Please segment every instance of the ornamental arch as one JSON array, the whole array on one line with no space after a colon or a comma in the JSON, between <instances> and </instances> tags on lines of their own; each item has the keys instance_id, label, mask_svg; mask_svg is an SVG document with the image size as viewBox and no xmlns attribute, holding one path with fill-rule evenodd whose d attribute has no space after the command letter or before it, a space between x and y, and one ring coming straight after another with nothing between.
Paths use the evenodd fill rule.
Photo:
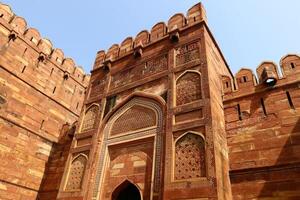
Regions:
<instances>
[{"instance_id":1,"label":"ornamental arch","mask_svg":"<svg viewBox=\"0 0 300 200\"><path fill-rule=\"evenodd\" d=\"M96 181L94 185L93 194L94 199L108 199L113 193L112 188L115 188L124 181L124 178L130 178L134 184L140 187L142 199L152 199L153 194L160 194L162 179L161 175L163 170L161 167L163 151L164 130L163 125L163 119L165 103L161 97L142 93L136 93L125 100L121 103L110 113L105 117L102 128L99 133L102 143L99 147L99 157L96 163Z\"/></svg>"},{"instance_id":2,"label":"ornamental arch","mask_svg":"<svg viewBox=\"0 0 300 200\"><path fill-rule=\"evenodd\" d=\"M175 181L199 179L206 176L206 165L205 140L204 136L200 133L191 131L188 131L176 139L174 142L173 153L174 151L173 176L173 180Z\"/></svg>"}]
</instances>

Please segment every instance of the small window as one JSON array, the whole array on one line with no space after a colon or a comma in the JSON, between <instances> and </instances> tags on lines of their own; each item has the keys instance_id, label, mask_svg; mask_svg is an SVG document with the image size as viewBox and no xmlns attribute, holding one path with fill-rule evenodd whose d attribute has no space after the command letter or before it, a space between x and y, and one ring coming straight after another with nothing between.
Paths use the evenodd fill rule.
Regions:
<instances>
[{"instance_id":1,"label":"small window","mask_svg":"<svg viewBox=\"0 0 300 200\"><path fill-rule=\"evenodd\" d=\"M292 63L290 63L292 69L296 68L295 67L295 65L292 61Z\"/></svg>"},{"instance_id":2,"label":"small window","mask_svg":"<svg viewBox=\"0 0 300 200\"><path fill-rule=\"evenodd\" d=\"M241 83L242 81L242 83L247 82L247 76L243 76L242 79Z\"/></svg>"},{"instance_id":3,"label":"small window","mask_svg":"<svg viewBox=\"0 0 300 200\"><path fill-rule=\"evenodd\" d=\"M240 121L241 119L242 121L242 115L241 111L240 104L237 104L238 117Z\"/></svg>"},{"instance_id":4,"label":"small window","mask_svg":"<svg viewBox=\"0 0 300 200\"><path fill-rule=\"evenodd\" d=\"M26 65L24 65L22 70L21 73L24 73L26 68Z\"/></svg>"},{"instance_id":5,"label":"small window","mask_svg":"<svg viewBox=\"0 0 300 200\"><path fill-rule=\"evenodd\" d=\"M107 97L106 101L106 105L104 115L105 115L112 110L116 103L117 96L110 96L112 97Z\"/></svg>"},{"instance_id":6,"label":"small window","mask_svg":"<svg viewBox=\"0 0 300 200\"><path fill-rule=\"evenodd\" d=\"M50 74L50 76L53 74L54 68L52 68Z\"/></svg>"},{"instance_id":7,"label":"small window","mask_svg":"<svg viewBox=\"0 0 300 200\"><path fill-rule=\"evenodd\" d=\"M226 88L229 88L229 83L228 82L224 83L226 84Z\"/></svg>"},{"instance_id":8,"label":"small window","mask_svg":"<svg viewBox=\"0 0 300 200\"><path fill-rule=\"evenodd\" d=\"M43 129L43 127L45 120L42 120L40 127L40 129Z\"/></svg>"},{"instance_id":9,"label":"small window","mask_svg":"<svg viewBox=\"0 0 300 200\"><path fill-rule=\"evenodd\" d=\"M267 113L265 105L264 100L262 97L260 100L263 112L266 117L267 115Z\"/></svg>"},{"instance_id":10,"label":"small window","mask_svg":"<svg viewBox=\"0 0 300 200\"><path fill-rule=\"evenodd\" d=\"M23 52L22 56L23 58L28 49L26 47Z\"/></svg>"},{"instance_id":11,"label":"small window","mask_svg":"<svg viewBox=\"0 0 300 200\"><path fill-rule=\"evenodd\" d=\"M289 91L286 91L286 93L289 105L291 109L295 110L295 108L290 94Z\"/></svg>"}]
</instances>

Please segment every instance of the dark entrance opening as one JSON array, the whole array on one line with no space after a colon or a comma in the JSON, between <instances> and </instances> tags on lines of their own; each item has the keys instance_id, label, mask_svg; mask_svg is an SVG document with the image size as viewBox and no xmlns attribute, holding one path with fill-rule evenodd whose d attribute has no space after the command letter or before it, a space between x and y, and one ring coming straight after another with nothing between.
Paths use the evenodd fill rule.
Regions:
<instances>
[{"instance_id":1,"label":"dark entrance opening","mask_svg":"<svg viewBox=\"0 0 300 200\"><path fill-rule=\"evenodd\" d=\"M121 185L116 188L112 195L112 200L141 200L140 193L137 187L128 181L126 181L121 184Z\"/></svg>"}]
</instances>

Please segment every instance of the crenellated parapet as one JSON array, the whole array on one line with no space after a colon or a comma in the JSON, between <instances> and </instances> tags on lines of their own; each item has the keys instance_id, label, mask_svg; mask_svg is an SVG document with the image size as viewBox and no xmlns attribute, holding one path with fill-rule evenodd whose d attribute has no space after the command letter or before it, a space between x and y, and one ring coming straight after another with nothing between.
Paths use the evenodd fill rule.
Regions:
<instances>
[{"instance_id":1,"label":"crenellated parapet","mask_svg":"<svg viewBox=\"0 0 300 200\"><path fill-rule=\"evenodd\" d=\"M86 74L82 68L76 65L72 58L65 57L64 52L60 49L54 48L50 40L42 37L38 30L34 28L28 27L25 19L14 14L10 7L4 4L0 4L0 66L9 72L13 76L18 77L18 78L67 109L77 115L79 114L82 106L85 92L89 82L90 76Z\"/></svg>"},{"instance_id":2,"label":"crenellated parapet","mask_svg":"<svg viewBox=\"0 0 300 200\"><path fill-rule=\"evenodd\" d=\"M235 75L233 80L229 77L222 77L223 86L224 100L226 100L238 97L252 94L258 92L267 90L273 88L300 81L300 56L296 54L288 54L281 58L279 68L277 64L271 61L263 61L256 69L256 76L251 69L243 68L238 71Z\"/></svg>"},{"instance_id":3,"label":"crenellated parapet","mask_svg":"<svg viewBox=\"0 0 300 200\"><path fill-rule=\"evenodd\" d=\"M177 40L182 30L199 22L206 21L206 17L205 10L200 2L189 9L185 17L185 15L181 13L178 13L174 15L168 20L167 25L163 22L159 22L152 27L150 32L146 30L144 30L138 33L135 38L128 37L120 44L115 44L110 47L106 52L103 50L98 51L94 65L93 70L102 67L105 63L114 61L126 56L131 55L135 56L142 54L142 49L157 42L166 38L170 38L172 42L172 40Z\"/></svg>"},{"instance_id":4,"label":"crenellated parapet","mask_svg":"<svg viewBox=\"0 0 300 200\"><path fill-rule=\"evenodd\" d=\"M50 40L42 37L39 32L36 28L27 27L27 23L25 19L13 13L13 12L9 6L4 4L0 4L0 23L2 24L1 31L6 37L6 41L1 40L1 45L6 45L8 47L9 43L14 42L17 37L28 45L27 48L31 47L35 52L35 57L31 58L36 62L41 61L45 62L49 61L63 72L68 73L70 77L80 84L85 86L89 79L89 78L83 70L82 68L77 66L71 58L65 58L62 50L54 48ZM1 49L2 53L5 49L2 47ZM27 60L31 63L32 61ZM24 46L24 51L26 49Z\"/></svg>"}]
</instances>

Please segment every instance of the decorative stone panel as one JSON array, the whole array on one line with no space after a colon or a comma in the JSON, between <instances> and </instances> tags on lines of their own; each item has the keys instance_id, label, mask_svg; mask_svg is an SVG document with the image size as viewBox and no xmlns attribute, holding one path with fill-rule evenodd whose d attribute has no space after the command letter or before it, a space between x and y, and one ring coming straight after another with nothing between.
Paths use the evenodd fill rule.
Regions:
<instances>
[{"instance_id":1,"label":"decorative stone panel","mask_svg":"<svg viewBox=\"0 0 300 200\"><path fill-rule=\"evenodd\" d=\"M205 166L205 146L203 138L200 136L192 133L188 133L182 137L176 142L175 147L175 164L174 179L177 180L192 179L197 178L204 177L206 173Z\"/></svg>"},{"instance_id":2,"label":"decorative stone panel","mask_svg":"<svg viewBox=\"0 0 300 200\"><path fill-rule=\"evenodd\" d=\"M97 105L92 105L86 112L83 120L81 128L81 132L83 132L93 129L95 124L97 115L99 108Z\"/></svg>"},{"instance_id":3,"label":"decorative stone panel","mask_svg":"<svg viewBox=\"0 0 300 200\"><path fill-rule=\"evenodd\" d=\"M189 62L193 61L200 58L200 54L198 42L194 42L194 43L187 44L182 46L177 49L176 50L176 66L182 65Z\"/></svg>"},{"instance_id":4,"label":"decorative stone panel","mask_svg":"<svg viewBox=\"0 0 300 200\"><path fill-rule=\"evenodd\" d=\"M111 86L110 84L110 89L115 89L126 85L150 76L156 74L165 70L167 70L168 64L168 58L167 54L163 54L165 55L160 56L144 62L141 64L136 66L129 69L124 70L116 74L112 75Z\"/></svg>"},{"instance_id":5,"label":"decorative stone panel","mask_svg":"<svg viewBox=\"0 0 300 200\"><path fill-rule=\"evenodd\" d=\"M104 89L105 89L106 77L101 77L101 80L99 80L100 78L98 80L94 80L91 84L91 89L90 96L88 97L92 98L96 97L103 93Z\"/></svg>"},{"instance_id":6,"label":"decorative stone panel","mask_svg":"<svg viewBox=\"0 0 300 200\"><path fill-rule=\"evenodd\" d=\"M156 125L156 116L155 112L151 109L143 106L138 105L134 105L136 106L131 107L116 120L112 127L110 135L114 135L133 131L146 128L148 127L152 127Z\"/></svg>"},{"instance_id":7,"label":"decorative stone panel","mask_svg":"<svg viewBox=\"0 0 300 200\"><path fill-rule=\"evenodd\" d=\"M197 72L187 71L177 79L176 84L176 106L185 104L198 100L202 98L201 91L201 76Z\"/></svg>"},{"instance_id":8,"label":"decorative stone panel","mask_svg":"<svg viewBox=\"0 0 300 200\"><path fill-rule=\"evenodd\" d=\"M74 190L80 190L83 178L87 160L86 156L85 156L81 154L74 159L71 164L69 174L67 183L66 188L67 191Z\"/></svg>"}]
</instances>

